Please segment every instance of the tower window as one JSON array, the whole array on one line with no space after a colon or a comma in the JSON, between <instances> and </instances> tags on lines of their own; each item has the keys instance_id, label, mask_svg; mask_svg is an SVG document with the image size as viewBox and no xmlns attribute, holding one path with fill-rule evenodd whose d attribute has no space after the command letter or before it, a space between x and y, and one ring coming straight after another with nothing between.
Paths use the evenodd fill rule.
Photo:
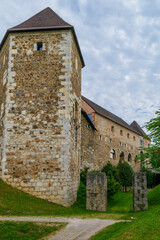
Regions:
<instances>
[{"instance_id":1,"label":"tower window","mask_svg":"<svg viewBox=\"0 0 160 240\"><path fill-rule=\"evenodd\" d=\"M42 42L38 42L37 45L37 51L39 51L43 50L43 43Z\"/></svg>"},{"instance_id":2,"label":"tower window","mask_svg":"<svg viewBox=\"0 0 160 240\"><path fill-rule=\"evenodd\" d=\"M123 136L123 130L120 130L120 135Z\"/></svg>"},{"instance_id":3,"label":"tower window","mask_svg":"<svg viewBox=\"0 0 160 240\"><path fill-rule=\"evenodd\" d=\"M127 133L127 138L129 138L129 133Z\"/></svg>"},{"instance_id":4,"label":"tower window","mask_svg":"<svg viewBox=\"0 0 160 240\"><path fill-rule=\"evenodd\" d=\"M41 42L37 42L39 43L35 43L34 46L34 51L40 51L45 50L45 43Z\"/></svg>"},{"instance_id":5,"label":"tower window","mask_svg":"<svg viewBox=\"0 0 160 240\"><path fill-rule=\"evenodd\" d=\"M133 138L134 142L136 139L136 137L134 135Z\"/></svg>"}]
</instances>

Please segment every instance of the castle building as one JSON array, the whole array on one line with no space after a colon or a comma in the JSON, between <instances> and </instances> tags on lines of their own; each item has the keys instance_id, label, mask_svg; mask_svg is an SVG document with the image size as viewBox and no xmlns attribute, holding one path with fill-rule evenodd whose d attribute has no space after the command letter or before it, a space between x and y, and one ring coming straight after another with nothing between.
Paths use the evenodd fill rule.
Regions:
<instances>
[{"instance_id":1,"label":"castle building","mask_svg":"<svg viewBox=\"0 0 160 240\"><path fill-rule=\"evenodd\" d=\"M130 124L132 125L127 124L124 120L93 102L86 98L82 96L82 112L81 125L82 129L81 148L81 168L87 167L91 170L101 170L107 163L109 160L113 165L117 165L120 159L129 163L135 171L140 171L140 164L134 161L136 156L140 153L139 150L140 147L147 146L150 144L150 140L144 138L146 134L135 120Z\"/></svg>"},{"instance_id":2,"label":"castle building","mask_svg":"<svg viewBox=\"0 0 160 240\"><path fill-rule=\"evenodd\" d=\"M138 124L134 122L130 125L124 122L123 120L87 99L81 96L81 70L84 66L84 60L79 46L74 27L66 22L61 18L51 8L47 8L24 22L12 28L8 29L0 45L0 176L4 181L17 188L36 196L68 207L76 201L77 191L79 185L80 171L84 166L94 169L100 169L110 160L117 165L119 157L129 162L136 170L136 164L132 161L138 152L137 148L144 142L144 133Z\"/></svg>"}]
</instances>

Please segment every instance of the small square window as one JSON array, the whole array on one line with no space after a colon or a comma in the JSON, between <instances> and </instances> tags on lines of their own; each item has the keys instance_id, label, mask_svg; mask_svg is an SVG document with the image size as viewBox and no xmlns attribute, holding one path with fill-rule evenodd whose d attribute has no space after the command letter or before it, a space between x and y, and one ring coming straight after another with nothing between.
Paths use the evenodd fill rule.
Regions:
<instances>
[{"instance_id":1,"label":"small square window","mask_svg":"<svg viewBox=\"0 0 160 240\"><path fill-rule=\"evenodd\" d=\"M39 51L43 50L43 43L42 42L38 42L37 45L37 51Z\"/></svg>"}]
</instances>

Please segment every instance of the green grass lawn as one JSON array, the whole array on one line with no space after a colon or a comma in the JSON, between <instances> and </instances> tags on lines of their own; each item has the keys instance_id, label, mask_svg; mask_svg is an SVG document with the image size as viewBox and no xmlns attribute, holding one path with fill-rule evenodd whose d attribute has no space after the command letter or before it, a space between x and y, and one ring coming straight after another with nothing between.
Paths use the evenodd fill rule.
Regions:
<instances>
[{"instance_id":1,"label":"green grass lawn","mask_svg":"<svg viewBox=\"0 0 160 240\"><path fill-rule=\"evenodd\" d=\"M91 238L93 240L104 240L108 239L112 240L114 239L119 240L123 239L146 240L153 240L160 239L160 185L148 192L149 210L136 213L132 213L132 195L131 191L126 193L120 192L116 194L112 200L109 200L108 205L107 212L104 213L100 212L90 211L85 209L85 201L77 201L73 206L69 207L65 207L40 199L18 190L8 185L1 180L0 181L0 215L3 216L52 216L56 217L60 216L71 217L92 218L111 219L126 219L137 218L131 222L121 222L114 225L108 227L97 235Z\"/></svg>"},{"instance_id":2,"label":"green grass lawn","mask_svg":"<svg viewBox=\"0 0 160 240\"><path fill-rule=\"evenodd\" d=\"M66 225L63 223L53 223L48 224L43 223L39 224L28 222L10 222L6 221L8 222L0 222L0 240L34 240L39 239L48 235L51 233L54 234L63 227Z\"/></svg>"},{"instance_id":3,"label":"green grass lawn","mask_svg":"<svg viewBox=\"0 0 160 240\"><path fill-rule=\"evenodd\" d=\"M0 216L50 216L59 217L57 216L73 217L77 216L83 218L89 217L94 218L96 217L110 219L118 219L122 218L124 214L123 211L119 212L114 212L113 208L113 205L111 210L108 206L108 208L109 212L105 213L102 213L94 211L86 210L85 207L85 201L77 201L73 206L69 207L64 207L47 201L42 199L37 198L14 188L0 180Z\"/></svg>"},{"instance_id":4,"label":"green grass lawn","mask_svg":"<svg viewBox=\"0 0 160 240\"><path fill-rule=\"evenodd\" d=\"M130 217L131 215L137 219L131 222L124 222L118 223L108 227L101 232L95 236L90 239L93 240L124 240L128 239L137 240L160 240L160 185L158 185L158 186L148 193L149 206L149 210L135 213L132 213L128 212L127 216ZM130 202L129 200L127 204L127 199L129 199L128 195L125 200L121 200L119 201L124 201L128 206L128 210L129 208ZM117 209L116 211L122 211ZM117 198L116 202L119 199Z\"/></svg>"}]
</instances>

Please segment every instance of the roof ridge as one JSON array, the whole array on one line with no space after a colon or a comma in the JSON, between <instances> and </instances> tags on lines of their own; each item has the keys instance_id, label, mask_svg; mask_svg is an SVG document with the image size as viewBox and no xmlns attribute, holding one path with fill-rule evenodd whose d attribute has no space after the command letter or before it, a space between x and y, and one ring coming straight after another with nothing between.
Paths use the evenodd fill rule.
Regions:
<instances>
[{"instance_id":1,"label":"roof ridge","mask_svg":"<svg viewBox=\"0 0 160 240\"><path fill-rule=\"evenodd\" d=\"M109 111L97 104L83 96L82 95L82 99L96 112L101 115L105 117L122 126L130 130L135 132L139 135L141 134L121 118L116 115L113 113Z\"/></svg>"},{"instance_id":2,"label":"roof ridge","mask_svg":"<svg viewBox=\"0 0 160 240\"><path fill-rule=\"evenodd\" d=\"M85 65L81 51L76 34L73 26L68 23L65 21L56 13L49 7L46 8L36 14L25 21L13 27L8 29L2 40L0 44L0 50L1 50L7 38L10 33L23 32L43 31L56 30L71 30L75 41L80 58L82 63L82 67L86 66Z\"/></svg>"},{"instance_id":3,"label":"roof ridge","mask_svg":"<svg viewBox=\"0 0 160 240\"><path fill-rule=\"evenodd\" d=\"M142 128L137 122L137 121L134 120L130 125L136 130L140 132L139 133L143 136L146 136L146 134Z\"/></svg>"},{"instance_id":4,"label":"roof ridge","mask_svg":"<svg viewBox=\"0 0 160 240\"><path fill-rule=\"evenodd\" d=\"M36 25L35 27L38 27L39 24L43 22L45 24L40 26L41 27L47 27L46 25L48 24L48 26L54 26L53 21L52 24L50 22L51 18L55 17L54 18L54 20L59 23L61 24L59 26L74 27L65 21L56 13L49 7L47 7L34 15L23 22L7 30L18 30L19 28L22 29L31 28L35 26L32 26L29 24ZM29 26L27 28L27 26L25 27L28 23ZM48 20L48 22L44 21L47 20ZM62 24L63 22L64 24L63 26ZM32 21L33 20L35 21Z\"/></svg>"}]
</instances>

